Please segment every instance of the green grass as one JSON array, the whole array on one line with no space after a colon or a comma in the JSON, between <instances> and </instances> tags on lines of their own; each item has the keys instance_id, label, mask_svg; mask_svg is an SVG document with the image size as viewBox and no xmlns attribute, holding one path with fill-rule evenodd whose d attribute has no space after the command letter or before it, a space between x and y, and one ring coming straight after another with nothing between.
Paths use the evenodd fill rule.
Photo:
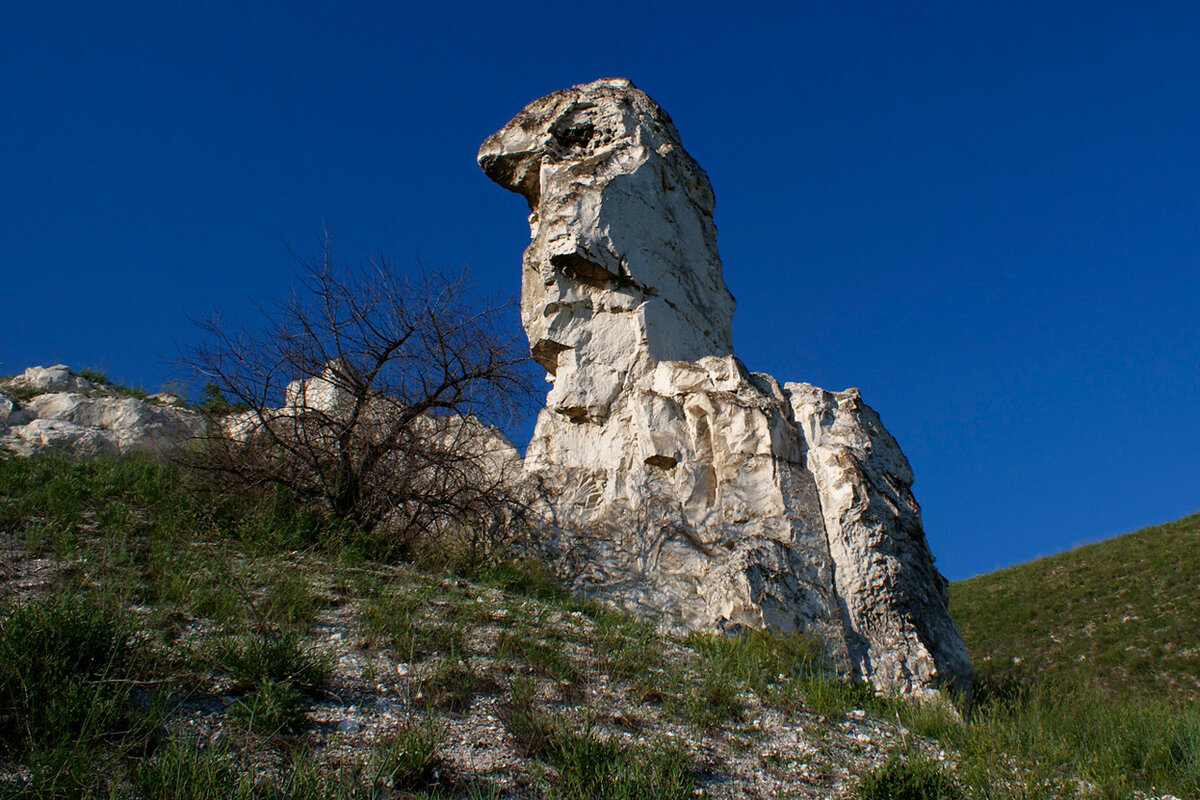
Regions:
<instances>
[{"instance_id":1,"label":"green grass","mask_svg":"<svg viewBox=\"0 0 1200 800\"><path fill-rule=\"evenodd\" d=\"M602 797L611 800L651 800L655 798L691 798L696 787L696 768L686 751L680 745L663 743L624 745L614 739L601 736L589 725L580 730L564 719L534 709L531 703L516 702L506 710L501 719L524 752L554 768L553 774L543 774L541 781L543 796L563 800L588 800Z\"/></svg>"},{"instance_id":2,"label":"green grass","mask_svg":"<svg viewBox=\"0 0 1200 800\"><path fill-rule=\"evenodd\" d=\"M313 589L311 582L304 573L293 565L281 565L272 570L267 579L267 589L259 605L259 609L264 618L280 625L286 629L301 631L307 630L322 606L321 600Z\"/></svg>"},{"instance_id":3,"label":"green grass","mask_svg":"<svg viewBox=\"0 0 1200 800\"><path fill-rule=\"evenodd\" d=\"M963 796L962 791L940 764L918 755L902 756L891 754L884 766L862 778L855 789L855 797L859 800L960 800Z\"/></svg>"},{"instance_id":4,"label":"green grass","mask_svg":"<svg viewBox=\"0 0 1200 800\"><path fill-rule=\"evenodd\" d=\"M1087 685L1108 696L1192 700L1200 689L1200 514L952 584L951 612L960 627L977 672L992 683L1021 682L1035 675L1058 679L1073 685Z\"/></svg>"},{"instance_id":5,"label":"green grass","mask_svg":"<svg viewBox=\"0 0 1200 800\"><path fill-rule=\"evenodd\" d=\"M148 695L138 693L138 659L131 623L116 612L77 595L62 595L4 610L0 631L0 748L28 766L31 782L44 795L82 796L103 792L108 772L127 755L141 750L153 743L162 710Z\"/></svg>"},{"instance_id":6,"label":"green grass","mask_svg":"<svg viewBox=\"0 0 1200 800\"><path fill-rule=\"evenodd\" d=\"M221 748L206 748L178 741L170 741L163 746L153 758L144 759L135 765L130 776L131 794L142 800L209 800L213 798L228 798L232 800L248 800L256 795L252 774L242 768L231 754Z\"/></svg>"},{"instance_id":7,"label":"green grass","mask_svg":"<svg viewBox=\"0 0 1200 800\"><path fill-rule=\"evenodd\" d=\"M295 634L277 634L267 631L256 631L217 643L208 658L209 665L229 673L234 683L234 689L240 696L231 712L231 717L235 723L254 732L267 735L296 733L305 725L308 696L317 691L325 682L331 669L328 659L303 645Z\"/></svg>"},{"instance_id":8,"label":"green grass","mask_svg":"<svg viewBox=\"0 0 1200 800\"><path fill-rule=\"evenodd\" d=\"M0 387L0 391L7 395L14 400L21 402L26 401L46 392L44 390L29 386L13 386L9 385Z\"/></svg>"},{"instance_id":9,"label":"green grass","mask_svg":"<svg viewBox=\"0 0 1200 800\"><path fill-rule=\"evenodd\" d=\"M908 750L862 781L859 794L925 797L1036 798L1072 795L1083 780L1096 798L1115 800L1139 791L1200 798L1200 712L1188 705L1199 674L1195 667L1199 516L952 586L952 603L980 672L975 703L966 724L945 708L909 705L878 696L865 684L838 680L806 637L748 631L674 639L619 611L568 594L543 567L529 561L474 562L428 571L386 564L390 551L371 536L303 510L280 494L229 495L171 466L142 459L0 459L0 530L10 537L15 569L36 556L50 556L59 564L35 600L0 608L0 755L35 779L30 784L0 783L1 796L292 797L488 796L487 784L451 781L440 757L446 725L455 728L483 695L508 682L502 722L533 761L535 797L683 797L696 789L700 772L684 750L654 741L650 731L663 721L689 723L696 739L754 738L753 719L761 707L785 715L815 713L832 719L858 707L941 741L958 763L954 786L940 784L933 765ZM360 643L409 666L408 678L377 677L427 717L338 766L325 764L306 749L318 730L307 723L315 697L331 698L330 663L309 647L309 631L332 603L360 618ZM164 696L230 695L231 744L207 748L163 734ZM248 742L260 742L293 760L272 768L269 789L249 781ZM632 703L628 724L596 704L600 695ZM614 738L607 724L651 741Z\"/></svg>"},{"instance_id":10,"label":"green grass","mask_svg":"<svg viewBox=\"0 0 1200 800\"><path fill-rule=\"evenodd\" d=\"M314 691L322 685L330 671L329 661L306 646L293 634L274 635L268 632L253 632L220 642L214 649L213 658L216 664L228 671L239 689L252 689L267 682L289 683L304 691Z\"/></svg>"},{"instance_id":11,"label":"green grass","mask_svg":"<svg viewBox=\"0 0 1200 800\"><path fill-rule=\"evenodd\" d=\"M491 686L490 682L475 670L469 660L460 656L450 655L436 659L433 663L431 672L418 682L419 697L430 707L453 712L464 712L469 708L477 693Z\"/></svg>"},{"instance_id":12,"label":"green grass","mask_svg":"<svg viewBox=\"0 0 1200 800\"><path fill-rule=\"evenodd\" d=\"M374 746L364 757L331 770L314 756L301 751L279 769L270 782L261 782L252 766L226 746L205 747L178 741L167 742L153 757L139 761L130 772L127 791L114 796L142 800L261 800L272 797L290 800L396 800L400 798L460 798L481 800L492 795L485 791L449 792L440 787L433 773L441 762L437 752L445 733L437 725L427 723L407 726Z\"/></svg>"},{"instance_id":13,"label":"green grass","mask_svg":"<svg viewBox=\"0 0 1200 800\"><path fill-rule=\"evenodd\" d=\"M266 736L293 734L302 729L307 720L305 710L307 704L305 694L291 681L278 681L266 679L245 692L230 711L230 718L235 725Z\"/></svg>"},{"instance_id":14,"label":"green grass","mask_svg":"<svg viewBox=\"0 0 1200 800\"><path fill-rule=\"evenodd\" d=\"M569 602L572 598L555 577L539 562L531 560L501 560L472 564L462 571L463 576L477 583L531 599L560 604Z\"/></svg>"},{"instance_id":15,"label":"green grass","mask_svg":"<svg viewBox=\"0 0 1200 800\"><path fill-rule=\"evenodd\" d=\"M533 671L553 681L566 698L577 698L583 689L584 675L583 670L567 653L568 639L552 627L534 625L519 621L511 627L500 632L495 653L499 658L520 660Z\"/></svg>"},{"instance_id":16,"label":"green grass","mask_svg":"<svg viewBox=\"0 0 1200 800\"><path fill-rule=\"evenodd\" d=\"M0 629L0 742L21 754L42 746L101 737L113 730L124 730L131 724L128 703L129 690L121 683L133 675L132 631L128 623L110 610L74 596L47 598L16 609L8 609Z\"/></svg>"},{"instance_id":17,"label":"green grass","mask_svg":"<svg viewBox=\"0 0 1200 800\"><path fill-rule=\"evenodd\" d=\"M404 661L413 662L431 656L458 657L466 651L466 628L459 619L445 619L435 611L432 600L437 592L436 586L409 584L371 596L362 608L361 623L364 635L390 646Z\"/></svg>"},{"instance_id":18,"label":"green grass","mask_svg":"<svg viewBox=\"0 0 1200 800\"><path fill-rule=\"evenodd\" d=\"M961 628L976 671L976 699L969 726L946 726L943 737L964 751L964 771L981 787L1006 768L998 752L1013 754L1029 768L1021 796L1038 797L1037 784L1070 786L1079 778L1094 785L1097 798L1124 798L1135 790L1169 792L1185 797L1200 797L1200 712L1193 703L1200 680L1200 619L1200 514L951 585L951 611Z\"/></svg>"},{"instance_id":19,"label":"green grass","mask_svg":"<svg viewBox=\"0 0 1200 800\"><path fill-rule=\"evenodd\" d=\"M376 768L381 776L386 778L395 788L403 790L414 790L429 786L433 782L434 774L442 763L439 751L446 737L446 728L430 718L423 722L406 725L376 745Z\"/></svg>"}]
</instances>

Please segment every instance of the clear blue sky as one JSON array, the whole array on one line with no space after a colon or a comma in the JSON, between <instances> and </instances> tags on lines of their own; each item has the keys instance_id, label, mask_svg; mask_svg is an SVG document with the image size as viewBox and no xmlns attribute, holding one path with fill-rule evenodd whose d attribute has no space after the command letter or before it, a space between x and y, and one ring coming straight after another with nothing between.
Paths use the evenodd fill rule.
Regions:
<instances>
[{"instance_id":1,"label":"clear blue sky","mask_svg":"<svg viewBox=\"0 0 1200 800\"><path fill-rule=\"evenodd\" d=\"M957 579L1200 509L1200 7L1193 3L760 3L550 4L494 3L147 3L0 3L0 373L53 361L105 369L113 378L154 390L171 377L170 360L196 336L188 319L220 309L237 319L286 292L295 275L285 245L311 252L322 220L350 260L381 251L406 264L469 265L484 287L515 295L526 230L524 201L490 184L473 162L477 145L529 101L547 92L604 76L627 76L665 107L714 183L725 277L739 304L734 326L736 351L751 368L833 389L858 386L912 461L929 539L944 573Z\"/></svg>"}]
</instances>

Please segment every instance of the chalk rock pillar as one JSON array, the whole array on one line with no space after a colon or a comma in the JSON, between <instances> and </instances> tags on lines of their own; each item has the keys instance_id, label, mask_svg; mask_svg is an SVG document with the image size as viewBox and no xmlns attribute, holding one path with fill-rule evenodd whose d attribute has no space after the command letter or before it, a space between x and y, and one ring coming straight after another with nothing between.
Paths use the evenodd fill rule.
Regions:
<instances>
[{"instance_id":1,"label":"chalk rock pillar","mask_svg":"<svg viewBox=\"0 0 1200 800\"><path fill-rule=\"evenodd\" d=\"M946 581L935 569L911 491L912 473L897 444L854 390L835 394L750 371L733 354L730 328L735 303L722 278L713 220L714 196L707 175L686 152L667 113L626 79L607 79L566 89L534 101L483 143L477 159L489 177L528 200L531 240L523 258L521 311L533 358L546 369L551 388L525 456L525 470L544 496L548 555L572 585L678 630L729 630L744 626L807 631L819 640L836 667L887 690L923 696L946 686L968 691L970 667L961 638L946 609Z\"/></svg>"}]
</instances>

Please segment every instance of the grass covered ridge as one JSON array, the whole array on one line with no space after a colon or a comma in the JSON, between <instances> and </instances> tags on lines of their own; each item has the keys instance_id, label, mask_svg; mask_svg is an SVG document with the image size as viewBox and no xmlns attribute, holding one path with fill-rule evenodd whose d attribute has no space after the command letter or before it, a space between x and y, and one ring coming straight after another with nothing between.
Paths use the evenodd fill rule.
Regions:
<instances>
[{"instance_id":1,"label":"grass covered ridge","mask_svg":"<svg viewBox=\"0 0 1200 800\"><path fill-rule=\"evenodd\" d=\"M976 673L977 701L972 723L976 741L961 742L968 752L999 750L1022 757L1049 776L1073 774L1098 797L1126 797L1135 789L1170 791L1182 797L1200 797L1200 711L1195 704L1200 677L1200 513L1185 518L952 584L950 609L964 636Z\"/></svg>"},{"instance_id":2,"label":"grass covered ridge","mask_svg":"<svg viewBox=\"0 0 1200 800\"><path fill-rule=\"evenodd\" d=\"M977 671L984 675L1020 677L1038 675L1091 686L1106 695L1193 701L1200 689L1200 514L952 584L951 611L960 627Z\"/></svg>"}]
</instances>

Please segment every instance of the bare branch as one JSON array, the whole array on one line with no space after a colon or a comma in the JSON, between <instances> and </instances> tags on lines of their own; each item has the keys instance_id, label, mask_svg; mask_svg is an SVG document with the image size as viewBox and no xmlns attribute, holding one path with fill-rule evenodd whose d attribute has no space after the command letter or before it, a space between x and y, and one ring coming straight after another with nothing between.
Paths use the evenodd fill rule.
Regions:
<instances>
[{"instance_id":1,"label":"bare branch","mask_svg":"<svg viewBox=\"0 0 1200 800\"><path fill-rule=\"evenodd\" d=\"M420 269L409 275L401 275L381 256L353 270L336 266L328 232L322 231L320 255L305 262L299 290L267 312L260 331L233 331L217 316L197 323L206 340L187 355L186 364L230 402L211 408L210 435L192 458L193 465L241 487L281 486L299 500L368 529L383 526L407 546L421 536L444 536L454 529L476 541L482 535L494 536L523 511L513 467L520 462L515 450L489 423L504 422L500 415L526 409L530 391L523 340L501 334L500 315L510 312L511 305L471 306L467 276Z\"/></svg>"}]
</instances>

